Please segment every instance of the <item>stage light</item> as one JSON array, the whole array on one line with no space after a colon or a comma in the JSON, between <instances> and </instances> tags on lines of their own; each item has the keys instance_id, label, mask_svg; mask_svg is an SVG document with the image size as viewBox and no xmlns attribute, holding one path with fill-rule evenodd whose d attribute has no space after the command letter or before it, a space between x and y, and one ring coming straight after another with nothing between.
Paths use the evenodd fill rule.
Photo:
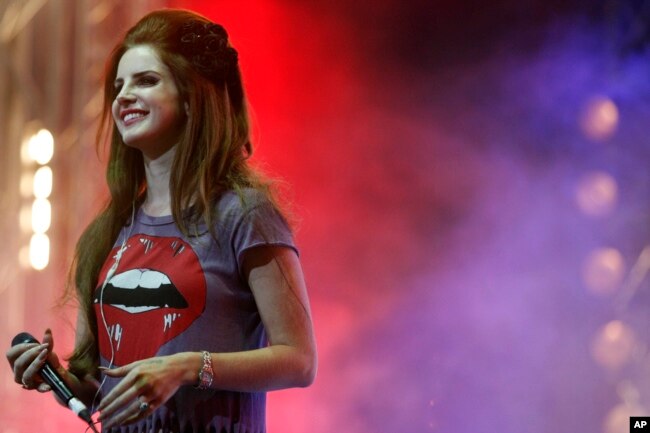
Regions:
<instances>
[{"instance_id":1,"label":"stage light","mask_svg":"<svg viewBox=\"0 0 650 433\"><path fill-rule=\"evenodd\" d=\"M596 294L601 295L607 295L611 294L621 287L625 274L625 266L623 257L619 251L613 248L602 248L592 252L584 262L582 272L583 280L587 289Z\"/></svg>"},{"instance_id":2,"label":"stage light","mask_svg":"<svg viewBox=\"0 0 650 433\"><path fill-rule=\"evenodd\" d=\"M603 428L603 433L628 433L630 431L630 417L635 416L643 416L648 413L644 408L637 403L622 403L619 404L609 411L605 418Z\"/></svg>"},{"instance_id":3,"label":"stage light","mask_svg":"<svg viewBox=\"0 0 650 433\"><path fill-rule=\"evenodd\" d=\"M54 148L54 139L51 133L45 129L41 129L29 139L28 146L28 152L31 159L41 165L47 164L52 159Z\"/></svg>"},{"instance_id":4,"label":"stage light","mask_svg":"<svg viewBox=\"0 0 650 433\"><path fill-rule=\"evenodd\" d=\"M603 367L615 371L630 361L636 348L636 338L632 329L620 321L615 320L608 323L598 331L592 342L591 349L591 353L596 362Z\"/></svg>"},{"instance_id":5,"label":"stage light","mask_svg":"<svg viewBox=\"0 0 650 433\"><path fill-rule=\"evenodd\" d=\"M52 182L53 176L52 169L48 166L43 166L38 169L34 175L33 182L33 195L38 199L44 199L49 197L52 191Z\"/></svg>"},{"instance_id":6,"label":"stage light","mask_svg":"<svg viewBox=\"0 0 650 433\"><path fill-rule=\"evenodd\" d=\"M20 181L20 193L25 199L30 198L31 203L22 205L19 217L19 224L22 231L27 233L31 232L31 238L28 249L29 263L36 270L43 270L49 264L50 242L46 234L51 225L52 217L52 207L48 199L52 193L53 185L53 171L47 164L52 160L54 149L54 137L47 129L41 129L22 142L21 157L23 164L23 170ZM21 265L25 266L26 258L20 257Z\"/></svg>"},{"instance_id":7,"label":"stage light","mask_svg":"<svg viewBox=\"0 0 650 433\"><path fill-rule=\"evenodd\" d=\"M37 234L32 235L30 243L29 256L30 263L33 268L37 270L42 270L48 265L49 261L50 242L49 237L45 234L35 233Z\"/></svg>"},{"instance_id":8,"label":"stage light","mask_svg":"<svg viewBox=\"0 0 650 433\"><path fill-rule=\"evenodd\" d=\"M576 194L576 201L581 211L590 216L603 216L609 214L616 206L618 194L618 187L614 178L606 172L599 171L595 171L584 176L578 183Z\"/></svg>"},{"instance_id":9,"label":"stage light","mask_svg":"<svg viewBox=\"0 0 650 433\"><path fill-rule=\"evenodd\" d=\"M46 199L37 199L33 201L31 218L32 226L32 231L36 234L45 234L49 228L51 224L51 206L50 202Z\"/></svg>"},{"instance_id":10,"label":"stage light","mask_svg":"<svg viewBox=\"0 0 650 433\"><path fill-rule=\"evenodd\" d=\"M584 108L580 121L580 125L585 135L590 138L597 141L602 141L608 139L615 133L619 120L619 115L618 108L612 100L606 97L596 97L588 101Z\"/></svg>"}]
</instances>

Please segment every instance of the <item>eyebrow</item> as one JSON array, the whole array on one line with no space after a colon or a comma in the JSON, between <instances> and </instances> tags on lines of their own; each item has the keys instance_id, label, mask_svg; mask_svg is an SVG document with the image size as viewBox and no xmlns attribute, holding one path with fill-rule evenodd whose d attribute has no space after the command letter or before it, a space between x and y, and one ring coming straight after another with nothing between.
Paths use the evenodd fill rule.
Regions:
<instances>
[{"instance_id":1,"label":"eyebrow","mask_svg":"<svg viewBox=\"0 0 650 433\"><path fill-rule=\"evenodd\" d=\"M133 78L138 78L145 75L152 73L161 76L159 75L161 74L156 71L152 70L147 70L139 72L133 74ZM123 78L116 78L114 82L114 86L124 81Z\"/></svg>"}]
</instances>

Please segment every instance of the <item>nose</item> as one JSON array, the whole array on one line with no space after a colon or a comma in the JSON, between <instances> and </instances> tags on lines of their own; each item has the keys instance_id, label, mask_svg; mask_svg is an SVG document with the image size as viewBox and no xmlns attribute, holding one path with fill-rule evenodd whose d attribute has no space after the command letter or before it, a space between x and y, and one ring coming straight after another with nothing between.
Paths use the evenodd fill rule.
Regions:
<instances>
[{"instance_id":1,"label":"nose","mask_svg":"<svg viewBox=\"0 0 650 433\"><path fill-rule=\"evenodd\" d=\"M124 86L117 95L115 99L120 105L127 105L135 101L135 96Z\"/></svg>"}]
</instances>

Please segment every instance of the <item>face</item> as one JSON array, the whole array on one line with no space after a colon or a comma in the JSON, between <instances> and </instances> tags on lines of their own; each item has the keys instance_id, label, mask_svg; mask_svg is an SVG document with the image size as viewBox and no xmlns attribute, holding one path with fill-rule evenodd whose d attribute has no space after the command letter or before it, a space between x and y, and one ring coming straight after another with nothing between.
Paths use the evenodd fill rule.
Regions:
<instances>
[{"instance_id":1,"label":"face","mask_svg":"<svg viewBox=\"0 0 650 433\"><path fill-rule=\"evenodd\" d=\"M125 144L141 150L146 158L155 159L177 144L185 125L186 119L183 105L179 99L179 93L172 75L166 65L162 63L154 49L145 45L130 48L120 59L114 84L116 96L112 104L112 115L118 130Z\"/></svg>"}]
</instances>

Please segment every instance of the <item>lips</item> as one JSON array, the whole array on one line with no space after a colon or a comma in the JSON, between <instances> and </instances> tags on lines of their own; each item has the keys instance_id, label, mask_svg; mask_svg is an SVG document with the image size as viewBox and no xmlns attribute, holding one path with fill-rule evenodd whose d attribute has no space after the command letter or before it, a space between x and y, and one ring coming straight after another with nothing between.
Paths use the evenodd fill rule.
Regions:
<instances>
[{"instance_id":1,"label":"lips","mask_svg":"<svg viewBox=\"0 0 650 433\"><path fill-rule=\"evenodd\" d=\"M133 314L160 308L188 308L188 302L165 274L147 269L133 269L114 276L103 290L103 302ZM100 302L97 297L95 303Z\"/></svg>"},{"instance_id":2,"label":"lips","mask_svg":"<svg viewBox=\"0 0 650 433\"><path fill-rule=\"evenodd\" d=\"M138 234L129 238L115 274L103 289L97 287L94 296L94 306L97 319L100 354L107 360L113 359L113 364L118 366L155 356L163 345L183 334L202 313L206 305L206 279L200 262L192 246L178 237L160 237ZM114 248L102 269L98 281L104 281L109 269L115 262L118 248Z\"/></svg>"},{"instance_id":3,"label":"lips","mask_svg":"<svg viewBox=\"0 0 650 433\"><path fill-rule=\"evenodd\" d=\"M124 125L128 126L140 120L145 117L148 113L147 111L135 109L128 109L120 111L120 117Z\"/></svg>"}]
</instances>

